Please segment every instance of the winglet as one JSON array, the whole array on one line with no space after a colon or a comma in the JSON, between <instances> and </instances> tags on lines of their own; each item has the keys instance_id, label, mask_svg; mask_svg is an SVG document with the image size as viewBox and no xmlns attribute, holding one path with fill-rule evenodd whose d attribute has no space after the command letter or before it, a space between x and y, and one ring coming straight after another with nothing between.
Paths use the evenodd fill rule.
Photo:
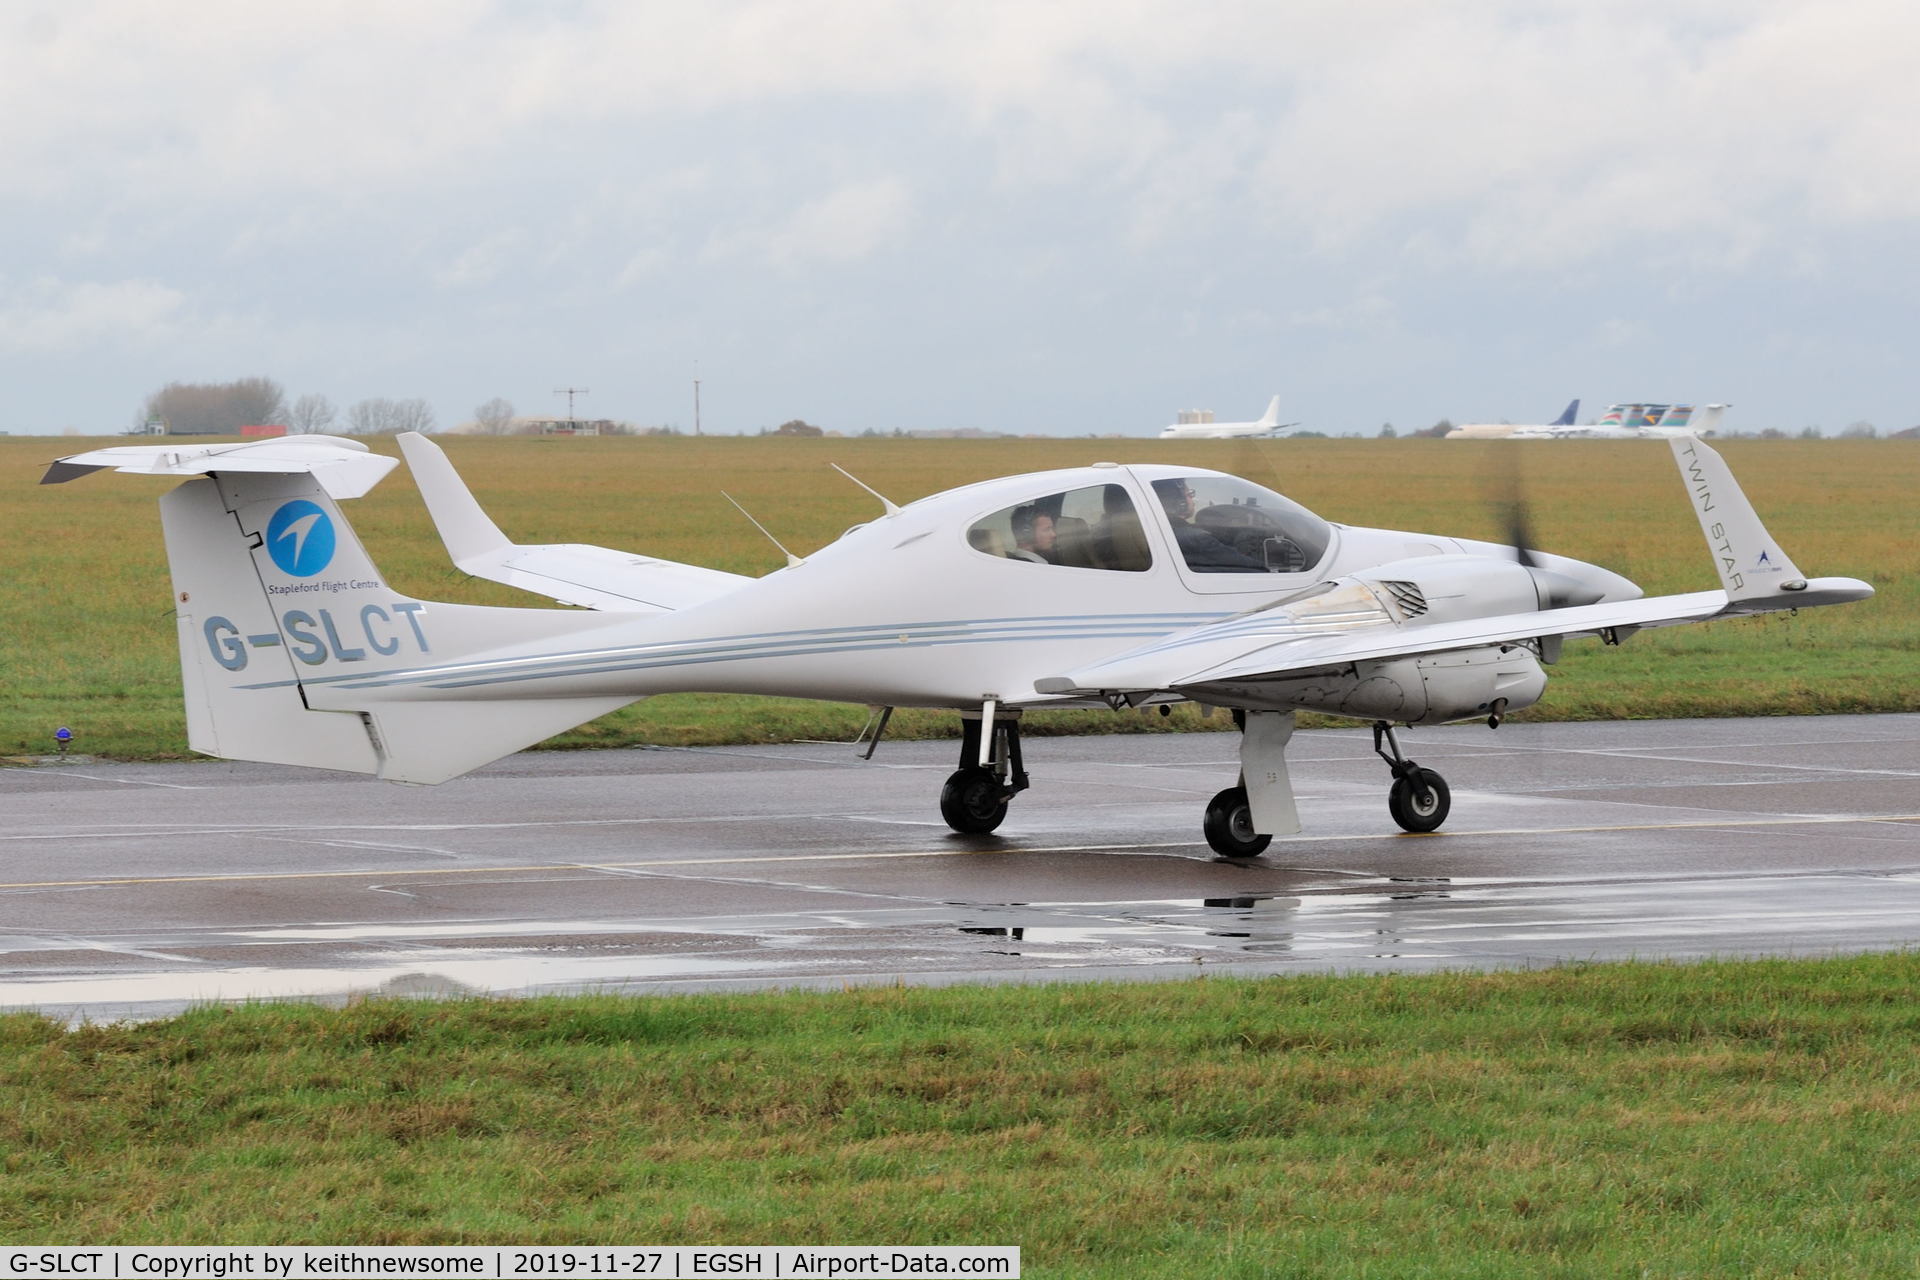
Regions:
<instances>
[{"instance_id":1,"label":"winglet","mask_svg":"<svg viewBox=\"0 0 1920 1280\"><path fill-rule=\"evenodd\" d=\"M1859 580L1839 578L1808 580L1768 532L1721 456L1694 435L1671 438L1673 455L1706 538L1732 611L1752 611L1755 604L1771 610L1870 598L1873 588Z\"/></svg>"},{"instance_id":2,"label":"winglet","mask_svg":"<svg viewBox=\"0 0 1920 1280\"><path fill-rule=\"evenodd\" d=\"M478 503L441 448L422 434L407 431L396 437L433 522L455 564L470 573L469 562L501 552L513 545Z\"/></svg>"}]
</instances>

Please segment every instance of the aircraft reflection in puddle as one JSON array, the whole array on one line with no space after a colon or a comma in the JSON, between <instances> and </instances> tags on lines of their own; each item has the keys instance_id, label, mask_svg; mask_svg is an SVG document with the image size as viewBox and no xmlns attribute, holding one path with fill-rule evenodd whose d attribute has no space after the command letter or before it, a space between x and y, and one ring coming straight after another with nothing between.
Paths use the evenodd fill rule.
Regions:
<instances>
[{"instance_id":1,"label":"aircraft reflection in puddle","mask_svg":"<svg viewBox=\"0 0 1920 1280\"><path fill-rule=\"evenodd\" d=\"M1307 895L1241 895L1193 900L1090 903L1007 904L1001 907L976 906L980 922L957 927L958 933L1024 944L1021 948L988 948L988 953L1032 958L1113 960L1112 947L1127 949L1133 961L1189 962L1193 948L1268 954L1308 950L1317 956L1332 953L1379 959L1421 954L1404 913L1407 904L1445 902L1451 895L1446 880L1424 878L1384 892ZM1102 949L1097 952L1062 950L1075 947ZM1421 914L1420 924L1431 925L1431 915ZM984 923L997 916L1007 923Z\"/></svg>"}]
</instances>

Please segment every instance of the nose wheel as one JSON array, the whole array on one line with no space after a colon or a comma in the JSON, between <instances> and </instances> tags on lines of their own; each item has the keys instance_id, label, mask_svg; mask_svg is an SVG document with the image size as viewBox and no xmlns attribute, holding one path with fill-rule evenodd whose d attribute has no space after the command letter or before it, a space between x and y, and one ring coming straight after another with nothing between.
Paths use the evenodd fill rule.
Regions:
<instances>
[{"instance_id":1,"label":"nose wheel","mask_svg":"<svg viewBox=\"0 0 1920 1280\"><path fill-rule=\"evenodd\" d=\"M1394 777L1388 797L1389 813L1400 827L1409 832L1421 833L1435 831L1444 823L1450 812L1450 790L1444 778L1433 770L1421 767L1402 754L1390 723L1380 721L1373 724L1374 749L1388 765Z\"/></svg>"}]
</instances>

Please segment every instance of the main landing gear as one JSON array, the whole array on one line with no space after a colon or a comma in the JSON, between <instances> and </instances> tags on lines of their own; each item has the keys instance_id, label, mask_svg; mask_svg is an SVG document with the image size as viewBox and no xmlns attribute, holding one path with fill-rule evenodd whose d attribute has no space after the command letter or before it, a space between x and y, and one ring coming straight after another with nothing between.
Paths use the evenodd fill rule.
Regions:
<instances>
[{"instance_id":1,"label":"main landing gear","mask_svg":"<svg viewBox=\"0 0 1920 1280\"><path fill-rule=\"evenodd\" d=\"M1445 822L1450 810L1450 793L1447 783L1437 772L1419 766L1402 755L1391 724L1377 720L1372 726L1375 752L1388 764L1394 779L1389 792L1388 809L1395 822L1406 831L1420 833L1435 831Z\"/></svg>"},{"instance_id":2,"label":"main landing gear","mask_svg":"<svg viewBox=\"0 0 1920 1280\"><path fill-rule=\"evenodd\" d=\"M1272 835L1255 833L1248 794L1243 784L1220 791L1208 804L1203 818L1203 832L1210 847L1216 852L1231 858L1250 858L1259 856L1271 843Z\"/></svg>"},{"instance_id":3,"label":"main landing gear","mask_svg":"<svg viewBox=\"0 0 1920 1280\"><path fill-rule=\"evenodd\" d=\"M1022 761L1018 720L1015 716L1002 717L989 712L984 715L968 713L964 720L959 769L946 780L940 799L941 816L954 831L966 834L982 834L994 831L1005 818L1010 799L1030 785ZM990 717L989 751L982 753L982 723Z\"/></svg>"},{"instance_id":4,"label":"main landing gear","mask_svg":"<svg viewBox=\"0 0 1920 1280\"><path fill-rule=\"evenodd\" d=\"M1274 835L1297 832L1300 828L1284 752L1293 732L1295 719L1292 712L1234 710L1234 721L1241 730L1240 775L1236 785L1218 793L1208 804L1203 819L1203 833L1213 851L1234 860L1257 857L1267 849Z\"/></svg>"}]
</instances>

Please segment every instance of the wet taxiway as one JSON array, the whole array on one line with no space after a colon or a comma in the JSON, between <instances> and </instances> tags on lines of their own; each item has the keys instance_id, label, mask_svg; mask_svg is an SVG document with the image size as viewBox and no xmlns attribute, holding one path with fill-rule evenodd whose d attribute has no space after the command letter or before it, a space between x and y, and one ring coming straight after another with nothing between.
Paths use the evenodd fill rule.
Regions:
<instances>
[{"instance_id":1,"label":"wet taxiway","mask_svg":"<svg viewBox=\"0 0 1920 1280\"><path fill-rule=\"evenodd\" d=\"M1449 728L1405 734L1409 753L1453 784L1453 818L1434 836L1400 835L1385 811L1386 774L1364 730L1301 733L1289 753L1307 831L1242 864L1215 858L1197 833L1205 799L1233 779L1237 740L1228 733L1027 740L1033 785L994 837L958 837L940 822L935 801L955 743L885 743L872 763L837 745L525 754L437 788L406 788L310 770L239 764L117 765L79 761L0 769L0 1006L96 1020L163 1015L196 1002L291 997L336 1001L364 993L624 991L1526 965L1626 957L1829 953L1920 944L1920 715Z\"/></svg>"}]
</instances>

